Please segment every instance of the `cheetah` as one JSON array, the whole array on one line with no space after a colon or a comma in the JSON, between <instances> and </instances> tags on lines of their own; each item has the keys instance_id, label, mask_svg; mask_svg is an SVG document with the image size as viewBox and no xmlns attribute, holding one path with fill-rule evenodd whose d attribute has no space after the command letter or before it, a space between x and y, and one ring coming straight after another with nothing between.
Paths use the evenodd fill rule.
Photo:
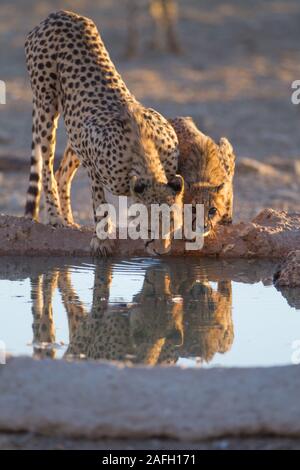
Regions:
<instances>
[{"instance_id":1,"label":"cheetah","mask_svg":"<svg viewBox=\"0 0 300 470\"><path fill-rule=\"evenodd\" d=\"M139 38L139 30L138 26L140 9L143 7L149 11L149 14L152 20L153 34L153 39L151 42L151 47L155 49L161 49L165 41L169 51L174 54L180 54L181 49L176 30L176 26L178 15L178 6L176 0L147 0L143 2L140 0L127 0L127 32L128 30L127 38L126 57L134 57L137 53Z\"/></svg>"},{"instance_id":2,"label":"cheetah","mask_svg":"<svg viewBox=\"0 0 300 470\"><path fill-rule=\"evenodd\" d=\"M184 204L192 204L194 212L193 221L193 227L195 230L195 210L196 204L204 204L204 237L212 234L217 225L231 224L233 215L233 181L235 166L235 156L232 146L225 136L220 139L219 144L216 144L212 139L201 132L190 117L178 117L169 120L176 132L179 142L179 151L178 172L183 176L185 185L184 200Z\"/></svg>"},{"instance_id":3,"label":"cheetah","mask_svg":"<svg viewBox=\"0 0 300 470\"><path fill-rule=\"evenodd\" d=\"M184 204L192 204L193 213L193 227L195 231L195 209L197 204L204 204L204 237L212 234L218 225L231 224L233 215L233 181L235 165L235 157L232 146L226 138L222 137L218 145L209 137L201 132L190 117L179 117L169 120L177 135L179 146L178 171L184 179L184 193L183 200ZM71 189L71 182L80 162L68 144L56 175L62 210L66 219L70 224L74 223L70 199Z\"/></svg>"},{"instance_id":4,"label":"cheetah","mask_svg":"<svg viewBox=\"0 0 300 470\"><path fill-rule=\"evenodd\" d=\"M56 132L59 115L63 115L71 152L75 153L80 162L87 170L91 184L95 225L105 217L97 215L97 208L106 201L105 190L117 196L131 196L133 201L145 204L148 208L153 204L182 205L183 179L177 174L178 140L175 131L167 120L153 109L143 107L129 91L111 60L94 23L89 19L68 11L59 11L51 14L28 34L25 44L26 61L33 93L33 134L30 178L25 213L27 217L38 219L39 203L42 186L45 196L45 202L49 223L55 226L68 225L70 221L65 217L60 203L59 192L63 193L65 189L58 186L53 172ZM114 252L114 239L100 240L95 233L91 243L92 252L99 255L108 255ZM144 240L148 254L163 254L170 250L170 239L153 240Z\"/></svg>"}]
</instances>

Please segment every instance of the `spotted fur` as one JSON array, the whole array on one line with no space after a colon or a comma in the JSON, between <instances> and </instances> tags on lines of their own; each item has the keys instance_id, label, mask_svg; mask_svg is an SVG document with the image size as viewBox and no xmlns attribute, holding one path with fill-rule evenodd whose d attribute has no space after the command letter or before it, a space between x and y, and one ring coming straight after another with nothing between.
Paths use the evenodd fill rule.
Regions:
<instances>
[{"instance_id":1,"label":"spotted fur","mask_svg":"<svg viewBox=\"0 0 300 470\"><path fill-rule=\"evenodd\" d=\"M178 171L183 176L185 183L184 203L193 205L200 204L204 204L204 225L205 235L207 235L219 224L228 224L232 223L233 211L233 181L235 166L235 156L230 142L222 136L218 145L212 139L201 132L196 126L192 119L188 117L178 117L170 121L176 132L179 142L180 155L178 165Z\"/></svg>"},{"instance_id":2,"label":"spotted fur","mask_svg":"<svg viewBox=\"0 0 300 470\"><path fill-rule=\"evenodd\" d=\"M216 353L224 353L231 348L234 337L232 317L232 298L231 281L219 281L215 289L197 273L197 265L181 268L171 261L159 266L150 266L146 271L141 291L134 296L131 304L118 304L109 301L114 266L110 262L97 264L94 277L94 285L92 307L90 313L80 300L72 284L71 276L69 270L63 270L59 273L55 270L40 276L32 282L34 354L39 357L55 357L55 330L53 321L52 300L57 286L60 292L67 315L69 330L69 345L66 352L66 357L90 359L120 360L132 363L144 363L149 365L162 364L175 364L180 357L196 357L206 362L210 362Z\"/></svg>"},{"instance_id":3,"label":"spotted fur","mask_svg":"<svg viewBox=\"0 0 300 470\"><path fill-rule=\"evenodd\" d=\"M201 132L190 117L179 117L169 120L176 132L179 142L178 172L183 176L185 188L184 193L184 203L193 205L204 204L204 221L205 235L209 234L218 224L222 225L232 223L233 211L233 181L235 166L235 157L232 146L226 138L221 138L218 146L210 137ZM59 169L56 175L60 194L61 205L64 209L67 220L72 224L73 218L70 200L71 181L78 167L79 161L69 145L66 150ZM214 213L210 213L212 209L216 209Z\"/></svg>"},{"instance_id":4,"label":"spotted fur","mask_svg":"<svg viewBox=\"0 0 300 470\"><path fill-rule=\"evenodd\" d=\"M53 167L57 124L59 116L63 115L70 145L69 153L75 154L79 161L72 160L72 172L80 162L87 170L91 181L95 223L102 219L95 214L98 206L105 202L104 188L116 195L131 195L136 202L142 202L148 206L153 203L180 203L183 189L182 179L176 175L178 154L178 142L176 134L171 125L156 111L143 107L129 91L111 61L95 25L90 19L65 11L60 11L52 14L29 33L25 44L26 58L33 94L33 134L30 180L25 215L37 219L41 190L43 186L49 222L54 225L65 225L73 221L61 206L60 195L68 196L69 188L63 174L58 186L54 176ZM95 236L92 241L92 248L95 253L108 254L113 251L112 240L101 241ZM149 252L164 253L167 249L166 240L150 242Z\"/></svg>"}]
</instances>

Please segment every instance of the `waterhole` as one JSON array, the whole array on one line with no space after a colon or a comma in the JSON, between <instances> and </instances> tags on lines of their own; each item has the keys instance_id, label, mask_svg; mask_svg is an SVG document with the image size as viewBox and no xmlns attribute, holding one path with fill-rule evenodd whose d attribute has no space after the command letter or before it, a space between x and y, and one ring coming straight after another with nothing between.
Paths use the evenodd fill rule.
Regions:
<instances>
[{"instance_id":1,"label":"waterhole","mask_svg":"<svg viewBox=\"0 0 300 470\"><path fill-rule=\"evenodd\" d=\"M228 367L245 366L250 367L289 364L300 362L300 290L287 289L279 292L272 284L272 276L276 269L276 263L269 261L227 261L185 258L164 258L156 260L145 258L99 260L93 264L90 260L51 258L3 258L0 263L0 343L8 354L33 356L38 358L121 361L130 364L146 364L150 365L169 364L191 367Z\"/></svg>"}]
</instances>

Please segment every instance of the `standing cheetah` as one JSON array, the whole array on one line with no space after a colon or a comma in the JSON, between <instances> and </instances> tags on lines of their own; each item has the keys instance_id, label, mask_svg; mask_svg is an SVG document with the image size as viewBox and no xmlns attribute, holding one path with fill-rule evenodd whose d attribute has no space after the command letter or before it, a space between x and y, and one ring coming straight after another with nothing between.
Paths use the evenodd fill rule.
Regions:
<instances>
[{"instance_id":1,"label":"standing cheetah","mask_svg":"<svg viewBox=\"0 0 300 470\"><path fill-rule=\"evenodd\" d=\"M63 114L71 151L75 153L88 172L91 183L95 223L103 219L96 214L99 205L106 202L104 189L116 195L131 196L135 202L143 203L149 208L151 204L181 204L183 189L183 178L176 174L178 154L178 142L176 134L171 125L156 111L143 107L129 91L111 61L95 25L91 20L65 10L51 14L38 26L29 33L25 43L26 59L33 92L33 135L30 180L25 215L32 218L38 218L39 202L42 184L50 224L57 226L69 224L61 209L57 185L53 170L56 130L59 114ZM94 235L91 245L94 254L106 255L113 253L113 239L101 240ZM145 244L150 254L163 254L170 249L170 240L147 240Z\"/></svg>"},{"instance_id":2,"label":"standing cheetah","mask_svg":"<svg viewBox=\"0 0 300 470\"><path fill-rule=\"evenodd\" d=\"M185 204L192 204L193 210L193 230L196 230L196 215L195 210L197 204L204 204L204 236L210 235L218 225L232 224L233 210L233 181L235 166L235 157L232 146L226 138L222 137L217 145L212 139L201 132L190 117L178 117L169 120L177 134L179 145L178 170L184 180L184 195L183 200ZM70 199L71 183L80 162L68 144L56 176L63 215L70 224L74 224Z\"/></svg>"},{"instance_id":3,"label":"standing cheetah","mask_svg":"<svg viewBox=\"0 0 300 470\"><path fill-rule=\"evenodd\" d=\"M153 38L151 42L151 46L156 49L161 49L165 41L169 51L174 54L179 54L181 49L176 31L176 26L178 14L177 0L127 0L127 17L128 25L127 48L126 55L129 57L136 55L138 47L139 37L139 31L138 24L140 19L139 17L139 13L142 8L149 10L149 13L152 20Z\"/></svg>"}]
</instances>

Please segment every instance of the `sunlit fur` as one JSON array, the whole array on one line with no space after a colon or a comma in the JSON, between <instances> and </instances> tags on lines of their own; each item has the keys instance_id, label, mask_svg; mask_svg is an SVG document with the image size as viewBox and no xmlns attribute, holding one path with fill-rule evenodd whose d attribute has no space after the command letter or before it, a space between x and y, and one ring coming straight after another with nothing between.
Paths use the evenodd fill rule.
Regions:
<instances>
[{"instance_id":1,"label":"sunlit fur","mask_svg":"<svg viewBox=\"0 0 300 470\"><path fill-rule=\"evenodd\" d=\"M200 204L204 204L204 235L211 235L218 224L228 224L232 223L233 211L233 180L235 165L235 157L232 146L226 138L222 137L217 145L210 137L202 133L196 126L192 119L188 117L181 117L170 121L174 128L178 137L180 153L178 171L183 177L185 182L184 203L193 205Z\"/></svg>"}]
</instances>

